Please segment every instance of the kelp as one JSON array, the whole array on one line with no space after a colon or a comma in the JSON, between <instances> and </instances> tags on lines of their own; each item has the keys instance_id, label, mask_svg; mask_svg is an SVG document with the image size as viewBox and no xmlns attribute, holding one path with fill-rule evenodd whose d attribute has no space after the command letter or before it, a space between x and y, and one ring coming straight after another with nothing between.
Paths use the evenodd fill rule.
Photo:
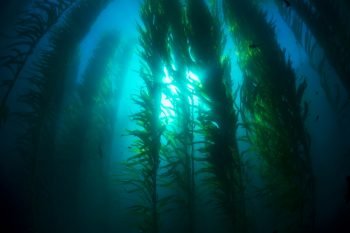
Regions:
<instances>
[{"instance_id":1,"label":"kelp","mask_svg":"<svg viewBox=\"0 0 350 233\"><path fill-rule=\"evenodd\" d=\"M321 53L321 59L320 56L316 56L316 51L319 53L320 46L318 42L314 37L311 31L304 22L295 11L285 7L280 1L276 1L276 4L283 18L292 30L297 41L304 49L309 59L310 64L313 69L317 72L319 77L320 85L331 108L338 114L340 120L344 115L344 109L350 102L347 98L344 103L341 97L340 86L336 80L332 80L330 73L327 68L327 58L325 53ZM342 3L335 1L333 3L329 2L326 4L334 11L341 11L340 7L336 5ZM335 16L336 20L339 17L344 18L344 15ZM338 19L339 23L343 20ZM323 1L320 1L318 4Z\"/></svg>"},{"instance_id":2,"label":"kelp","mask_svg":"<svg viewBox=\"0 0 350 233\"><path fill-rule=\"evenodd\" d=\"M106 76L108 73L108 65L111 61L116 52L116 50L120 42L120 37L119 33L115 32L109 32L102 35L95 49L88 65L82 77L81 83L79 86L79 94L80 98L87 106L91 103L98 100L96 97L101 90L102 84L106 78Z\"/></svg>"},{"instance_id":3,"label":"kelp","mask_svg":"<svg viewBox=\"0 0 350 233\"><path fill-rule=\"evenodd\" d=\"M66 109L63 114L63 121L57 141L58 141L60 153L64 155L67 159L74 159L82 161L85 159L98 159L104 157L103 152L101 151L107 137L111 137L112 125L112 116L108 110L110 108L114 109L117 95L116 87L122 76L112 75L109 68L110 64L113 60L118 46L120 42L120 37L119 33L113 32L102 34L82 76L80 82L76 84L77 80L72 80L74 87L71 96L68 101Z\"/></svg>"},{"instance_id":4,"label":"kelp","mask_svg":"<svg viewBox=\"0 0 350 233\"><path fill-rule=\"evenodd\" d=\"M130 118L137 123L138 129L130 130L128 133L136 138L131 147L134 153L125 163L126 177L122 182L129 186L129 192L137 194L139 199L138 203L130 207L133 214L140 216L135 224L138 229L143 232L155 233L159 232L160 224L160 212L164 206L170 199L166 197L160 198L158 193L159 185L159 174L161 143L161 139L165 126L161 123L159 119L161 112L161 89L163 60L166 60L167 51L166 44L167 25L165 19L165 14L163 5L163 1L146 0L142 5L141 12L142 25L139 27L141 48L140 54L142 59L141 69L140 74L145 84L139 95L133 99L138 106L141 109Z\"/></svg>"},{"instance_id":5,"label":"kelp","mask_svg":"<svg viewBox=\"0 0 350 233\"><path fill-rule=\"evenodd\" d=\"M331 1L327 0L313 1L297 0L293 2L292 8L306 24L319 44L323 49L328 60L342 82L349 95L350 87L350 70L349 66L350 48L348 42L350 38L350 30L348 26L348 17L344 6L344 2L340 1Z\"/></svg>"},{"instance_id":6,"label":"kelp","mask_svg":"<svg viewBox=\"0 0 350 233\"><path fill-rule=\"evenodd\" d=\"M120 45L120 34L114 31L110 31L102 34L98 40L78 83L76 79L71 80L70 89L66 91L65 106L60 120L60 124L55 141L57 146L56 153L57 160L70 165L65 168L65 173L68 173L71 177L66 183L65 187L69 187L70 193L64 198L71 199L75 203L65 208L71 212L76 225L79 227L78 232L87 231L95 226L100 226L106 221L102 217L107 208L104 205L108 191L108 176L104 169L105 162L109 160L111 143L113 143L114 123L115 112L118 107L118 93L119 85L124 77L121 71L117 71L122 62L116 59L117 49ZM111 71L111 65L116 72L114 75Z\"/></svg>"},{"instance_id":7,"label":"kelp","mask_svg":"<svg viewBox=\"0 0 350 233\"><path fill-rule=\"evenodd\" d=\"M39 225L44 215L52 226L55 226L57 216L52 212L44 213L54 205L55 194L51 185L54 185L53 180L55 176L55 156L57 148L56 135L57 137L57 127L60 125L59 118L63 105L63 97L66 83L69 78L69 71L70 63L82 39L87 33L96 17L109 1L82 0L76 3L67 14L62 22L53 29L49 36L48 48L42 51L30 69L30 77L24 94L20 95L18 101L25 106L24 110L16 113L23 125L23 134L18 137L18 148L20 153L27 162L30 171L29 178L33 212L33 231L38 232L46 232L45 225ZM50 192L43 199L41 191L42 186ZM45 176L39 176L44 169L49 169Z\"/></svg>"},{"instance_id":8,"label":"kelp","mask_svg":"<svg viewBox=\"0 0 350 233\"><path fill-rule=\"evenodd\" d=\"M1 87L5 89L4 95L1 97L0 108L0 126L6 122L10 110L8 104L8 100L29 59L33 55L42 39L59 21L64 14L74 5L74 1L68 0L61 0L57 1L36 1L32 4L31 8L24 12L22 14L17 21L16 25L14 38L10 44L5 48L8 54L0 58L1 69L2 67L8 71L8 77L4 77L1 81Z\"/></svg>"},{"instance_id":9,"label":"kelp","mask_svg":"<svg viewBox=\"0 0 350 233\"><path fill-rule=\"evenodd\" d=\"M212 194L217 207L223 214L232 229L233 232L247 232L244 190L244 169L242 161L240 157L236 139L237 119L237 115L234 107L234 103L230 73L230 66L228 60L222 57L223 45L222 32L219 25L218 19L213 17L210 12L204 1L198 0L190 0L187 4L188 35L192 62L192 66L202 70L200 79L203 86L198 90L199 101L208 108L202 108L199 112L198 120L200 125L200 133L205 139L204 145L200 150L205 158L205 164L198 172L198 174L202 173L206 176L205 183Z\"/></svg>"},{"instance_id":10,"label":"kelp","mask_svg":"<svg viewBox=\"0 0 350 233\"><path fill-rule=\"evenodd\" d=\"M224 0L223 4L224 14L237 50L237 55L244 78L241 95L242 117L247 127L247 139L253 147L260 164L260 173L263 179L265 187L263 193L271 208L275 210L278 225L275 229L288 232L312 232L314 212L313 202L314 188L309 149L309 137L304 127L303 119L304 111L302 104L302 98L306 85L306 81L297 88L295 77L290 62L286 61L284 52L279 48L275 35L273 25L267 21L266 16L252 1L234 1ZM258 45L251 47L252 43Z\"/></svg>"},{"instance_id":11,"label":"kelp","mask_svg":"<svg viewBox=\"0 0 350 233\"><path fill-rule=\"evenodd\" d=\"M196 125L195 121L196 107L193 99L196 98L194 89L195 84L190 82L189 71L190 73L187 36L186 34L187 22L185 14L185 8L180 1L166 1L164 6L169 26L167 41L169 61L166 61L165 69L168 80L164 84L163 93L169 100L172 105L168 111L173 112L173 115L166 116L166 121L171 121L164 133L164 146L163 150L164 164L161 169L165 171L161 176L163 179L162 186L168 189L172 194L172 204L181 217L182 224L177 226L178 231L193 233L196 229L196 205L197 197L196 192L195 169L195 163L194 132ZM161 106L166 111L167 107Z\"/></svg>"},{"instance_id":12,"label":"kelp","mask_svg":"<svg viewBox=\"0 0 350 233\"><path fill-rule=\"evenodd\" d=\"M79 44L90 28L91 24L101 10L106 5L107 1L97 1L93 3L89 0L84 0L76 4L71 12L67 15L62 23L50 34L49 48L41 52L40 56L35 63L33 68L31 68L31 74L29 80L29 87L25 93L19 97L19 101L28 106L29 112L19 112L18 115L27 125L27 129L24 137L20 141L26 145L28 141L33 145L38 145L37 141L41 137L46 138L45 132L52 132L55 127L54 119L62 105L62 98L69 71L68 69L70 60L74 55ZM25 146L20 148L26 151L36 151ZM84 25L80 22L82 17L84 17Z\"/></svg>"}]
</instances>

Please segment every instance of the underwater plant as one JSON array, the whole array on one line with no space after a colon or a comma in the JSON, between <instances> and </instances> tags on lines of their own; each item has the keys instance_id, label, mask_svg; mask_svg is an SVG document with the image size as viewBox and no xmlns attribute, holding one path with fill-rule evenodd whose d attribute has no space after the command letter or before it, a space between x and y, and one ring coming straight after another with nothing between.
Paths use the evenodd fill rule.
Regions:
<instances>
[{"instance_id":1,"label":"underwater plant","mask_svg":"<svg viewBox=\"0 0 350 233\"><path fill-rule=\"evenodd\" d=\"M10 44L5 48L8 50L8 54L0 58L0 67L6 69L8 72L8 77L3 78L1 81L1 87L6 89L3 96L1 97L0 108L0 126L5 123L10 112L8 102L10 95L14 89L18 80L21 76L22 72L25 68L28 61L34 53L42 40L59 21L64 14L74 5L74 1L70 0L58 0L57 2L51 1L34 1L30 9L23 13L22 14L17 21L14 38Z\"/></svg>"},{"instance_id":2,"label":"underwater plant","mask_svg":"<svg viewBox=\"0 0 350 233\"><path fill-rule=\"evenodd\" d=\"M181 213L181 225L177 225L177 229L183 232L193 233L196 229L196 212L195 167L195 160L194 156L195 152L194 144L195 116L194 89L195 85L189 76L190 73L188 64L189 62L188 45L186 32L187 22L185 16L185 9L180 1L165 1L164 4L168 26L167 45L168 49L168 53L164 68L165 76L163 80L164 86L162 95L169 101L169 106L162 106L163 113L165 122L169 122L164 133L164 144L162 156L165 164L161 166L162 172L161 177L162 179L161 186L169 190L172 198L171 204Z\"/></svg>"},{"instance_id":3,"label":"underwater plant","mask_svg":"<svg viewBox=\"0 0 350 233\"><path fill-rule=\"evenodd\" d=\"M74 5L59 24L53 28L49 35L48 47L40 51L39 55L30 69L30 76L28 79L28 85L24 93L20 95L18 101L26 107L16 114L23 125L23 132L18 138L18 150L28 165L29 169L29 176L28 176L32 202L33 231L38 232L47 232L46 226L39 224L45 217L45 222L49 223L59 229L57 222L58 214L50 211L58 200L54 190L60 187L55 187L58 183L57 174L59 165L57 162L59 158L57 141L58 127L60 124L60 114L64 104L63 99L65 89L65 85L69 82L70 62L74 56L81 41L87 33L95 19L108 2L104 0L99 1L91 0L82 0L75 3ZM57 211L61 209L56 208Z\"/></svg>"},{"instance_id":4,"label":"underwater plant","mask_svg":"<svg viewBox=\"0 0 350 233\"><path fill-rule=\"evenodd\" d=\"M234 108L234 100L231 81L229 60L223 56L223 39L218 19L211 15L208 7L204 1L198 0L189 0L187 4L188 35L192 61L191 66L196 67L203 72L200 78L202 86L198 90L199 100L203 106L199 111L198 119L200 126L199 132L205 139L203 146L200 150L203 154L204 166L197 171L198 174L205 174L204 183L213 195L214 201L219 210L223 213L226 221L233 232L247 232L244 190L244 167L239 152L236 138L237 120L237 114Z\"/></svg>"},{"instance_id":5,"label":"underwater plant","mask_svg":"<svg viewBox=\"0 0 350 233\"><path fill-rule=\"evenodd\" d=\"M124 77L118 69L120 64L116 63L116 52L120 45L120 34L111 30L101 35L82 75L80 81L72 80L70 94L66 96L65 107L61 119L60 127L55 140L57 145L56 156L70 164L70 168L65 170L74 178L69 181L77 186L72 189L76 196L73 207L77 209L75 221L79 222L79 231L86 231L95 225L101 225L106 221L102 214L107 210L106 201L108 186L108 176L104 169L105 163L109 158L110 146L112 142L114 129L114 110L117 109L117 90ZM116 70L117 74L112 74L111 69ZM89 225L82 221L92 221ZM98 189L100 192L93 192Z\"/></svg>"},{"instance_id":6,"label":"underwater plant","mask_svg":"<svg viewBox=\"0 0 350 233\"><path fill-rule=\"evenodd\" d=\"M120 42L120 35L115 32L110 32L102 34L82 76L80 81L76 84L77 80L72 80L74 86L72 92L76 92L76 95L72 94L66 104L66 107L62 119L62 125L57 139L61 153L70 158L74 157L78 160L83 161L84 159L99 158L103 157L102 150L103 141L111 130L112 121L108 109L112 107L116 94L115 85L119 80L115 77L110 75L109 64L113 59L117 48Z\"/></svg>"},{"instance_id":7,"label":"underwater plant","mask_svg":"<svg viewBox=\"0 0 350 233\"><path fill-rule=\"evenodd\" d=\"M247 139L259 162L259 170L264 183L261 192L269 205L275 212L276 222L278 222L277 229L288 232L313 232L314 208L313 204L314 188L310 154L310 141L303 122L307 108L302 106L302 98L306 85L305 81L297 88L295 77L290 62L286 61L284 52L280 49L276 40L273 25L267 21L266 16L255 3L248 1L235 1L223 0L224 15L236 46L239 64L244 75L241 97L241 111L244 124L247 130ZM250 46L254 44L259 46Z\"/></svg>"},{"instance_id":8,"label":"underwater plant","mask_svg":"<svg viewBox=\"0 0 350 233\"><path fill-rule=\"evenodd\" d=\"M342 100L341 95L340 86L333 78L326 67L327 61L326 63L327 57L323 52L321 58L316 55L316 51L320 52L319 44L315 38L314 38L312 33L306 25L303 20L297 13L287 8L277 0L277 5L280 12L285 22L289 25L292 30L297 41L304 49L309 59L309 63L311 66L318 74L320 82L320 85L330 106L339 116L340 121L345 115L345 110L350 103L350 102L347 98L345 101Z\"/></svg>"},{"instance_id":9,"label":"underwater plant","mask_svg":"<svg viewBox=\"0 0 350 233\"><path fill-rule=\"evenodd\" d=\"M140 217L135 224L138 229L143 232L154 233L159 232L160 224L159 216L162 208L170 198L165 197L161 198L158 193L159 185L159 173L161 146L161 137L165 128L159 118L161 114L161 103L163 60L165 60L167 54L166 41L167 27L163 5L163 1L145 0L141 9L141 17L143 25L139 26L141 49L140 54L143 61L142 62L140 74L145 84L139 95L134 98L135 103L140 107L140 111L132 115L131 119L136 122L138 129L130 130L129 134L137 139L131 146L135 154L130 157L125 163L126 177L122 182L130 187L129 192L138 194L139 199L139 203L130 207L132 213Z\"/></svg>"},{"instance_id":10,"label":"underwater plant","mask_svg":"<svg viewBox=\"0 0 350 233\"><path fill-rule=\"evenodd\" d=\"M348 42L350 39L350 30L348 24L348 5L343 1L315 0L308 1L302 0L293 1L293 6L292 8L308 27L312 34L316 39L320 46L323 50L329 62L336 72L339 78L342 82L349 95L350 87L350 79L349 81L350 73L349 63L350 53L350 47ZM279 4L279 1L275 1Z\"/></svg>"}]
</instances>

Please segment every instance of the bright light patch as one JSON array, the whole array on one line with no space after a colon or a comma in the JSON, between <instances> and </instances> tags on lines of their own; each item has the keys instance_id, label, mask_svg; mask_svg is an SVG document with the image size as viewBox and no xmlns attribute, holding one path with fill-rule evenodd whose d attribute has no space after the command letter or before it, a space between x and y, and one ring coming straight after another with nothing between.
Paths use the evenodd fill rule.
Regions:
<instances>
[{"instance_id":1,"label":"bright light patch","mask_svg":"<svg viewBox=\"0 0 350 233\"><path fill-rule=\"evenodd\" d=\"M172 93L173 94L178 94L178 88L174 85L170 85L168 86Z\"/></svg>"},{"instance_id":2,"label":"bright light patch","mask_svg":"<svg viewBox=\"0 0 350 233\"><path fill-rule=\"evenodd\" d=\"M196 83L200 83L200 80L198 76L191 71L187 72L187 78L191 83L196 82Z\"/></svg>"},{"instance_id":3,"label":"bright light patch","mask_svg":"<svg viewBox=\"0 0 350 233\"><path fill-rule=\"evenodd\" d=\"M164 84L167 84L167 88L169 88L172 94L177 95L179 92L178 88L175 85L171 84L173 81L173 77L169 76L169 72L167 68L167 67L164 66L163 70L165 75L162 80ZM173 69L175 69L174 63L173 65L172 63Z\"/></svg>"},{"instance_id":4,"label":"bright light patch","mask_svg":"<svg viewBox=\"0 0 350 233\"><path fill-rule=\"evenodd\" d=\"M167 76L163 78L163 83L168 84L172 82L172 79L169 77Z\"/></svg>"},{"instance_id":5,"label":"bright light patch","mask_svg":"<svg viewBox=\"0 0 350 233\"><path fill-rule=\"evenodd\" d=\"M173 117L175 116L174 107L170 100L169 100L165 94L162 94L161 103L162 104L161 108L160 119L165 120L166 123L170 123L174 121L174 119Z\"/></svg>"},{"instance_id":6,"label":"bright light patch","mask_svg":"<svg viewBox=\"0 0 350 233\"><path fill-rule=\"evenodd\" d=\"M161 100L162 106L166 107L167 108L173 108L173 106L171 102L164 93L163 95L162 93L162 97Z\"/></svg>"},{"instance_id":7,"label":"bright light patch","mask_svg":"<svg viewBox=\"0 0 350 233\"><path fill-rule=\"evenodd\" d=\"M194 90L194 88L191 84L187 84L187 88L192 91Z\"/></svg>"},{"instance_id":8,"label":"bright light patch","mask_svg":"<svg viewBox=\"0 0 350 233\"><path fill-rule=\"evenodd\" d=\"M196 60L193 54L192 53L192 49L190 46L188 50L190 58L193 62L196 62Z\"/></svg>"},{"instance_id":9,"label":"bright light patch","mask_svg":"<svg viewBox=\"0 0 350 233\"><path fill-rule=\"evenodd\" d=\"M199 102L199 98L197 96L191 95L193 96L189 97L188 98L190 105L197 106L198 106Z\"/></svg>"},{"instance_id":10,"label":"bright light patch","mask_svg":"<svg viewBox=\"0 0 350 233\"><path fill-rule=\"evenodd\" d=\"M165 76L162 81L164 82L162 83L168 84L172 82L173 81L172 77L169 76L169 73L166 67L163 68L163 69Z\"/></svg>"},{"instance_id":11,"label":"bright light patch","mask_svg":"<svg viewBox=\"0 0 350 233\"><path fill-rule=\"evenodd\" d=\"M219 126L217 122L213 121L212 120L212 124L217 128L219 128Z\"/></svg>"}]
</instances>

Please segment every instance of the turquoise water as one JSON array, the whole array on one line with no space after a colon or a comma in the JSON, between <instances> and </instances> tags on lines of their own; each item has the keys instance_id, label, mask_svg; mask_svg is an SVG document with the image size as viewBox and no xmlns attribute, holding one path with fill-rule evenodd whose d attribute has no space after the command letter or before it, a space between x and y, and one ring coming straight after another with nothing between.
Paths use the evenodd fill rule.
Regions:
<instances>
[{"instance_id":1,"label":"turquoise water","mask_svg":"<svg viewBox=\"0 0 350 233\"><path fill-rule=\"evenodd\" d=\"M350 169L349 64L350 49L347 40L350 34L349 17L344 9L350 9L346 1L279 1L275 0L253 1L211 1L191 0L185 1L143 0L65 0L35 1L3 2L0 6L0 63L0 111L0 213L0 232L86 232L158 233L163 232L213 233L239 232L349 232Z\"/></svg>"}]
</instances>

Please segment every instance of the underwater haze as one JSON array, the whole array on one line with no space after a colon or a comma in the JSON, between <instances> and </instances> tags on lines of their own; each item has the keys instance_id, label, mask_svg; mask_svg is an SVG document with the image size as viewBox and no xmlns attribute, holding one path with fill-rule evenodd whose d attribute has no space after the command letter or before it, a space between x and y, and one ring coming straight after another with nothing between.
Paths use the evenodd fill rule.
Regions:
<instances>
[{"instance_id":1,"label":"underwater haze","mask_svg":"<svg viewBox=\"0 0 350 233\"><path fill-rule=\"evenodd\" d=\"M300 233L350 233L350 40L350 4L348 0L20 0L4 1L0 1L0 233Z\"/></svg>"}]
</instances>

